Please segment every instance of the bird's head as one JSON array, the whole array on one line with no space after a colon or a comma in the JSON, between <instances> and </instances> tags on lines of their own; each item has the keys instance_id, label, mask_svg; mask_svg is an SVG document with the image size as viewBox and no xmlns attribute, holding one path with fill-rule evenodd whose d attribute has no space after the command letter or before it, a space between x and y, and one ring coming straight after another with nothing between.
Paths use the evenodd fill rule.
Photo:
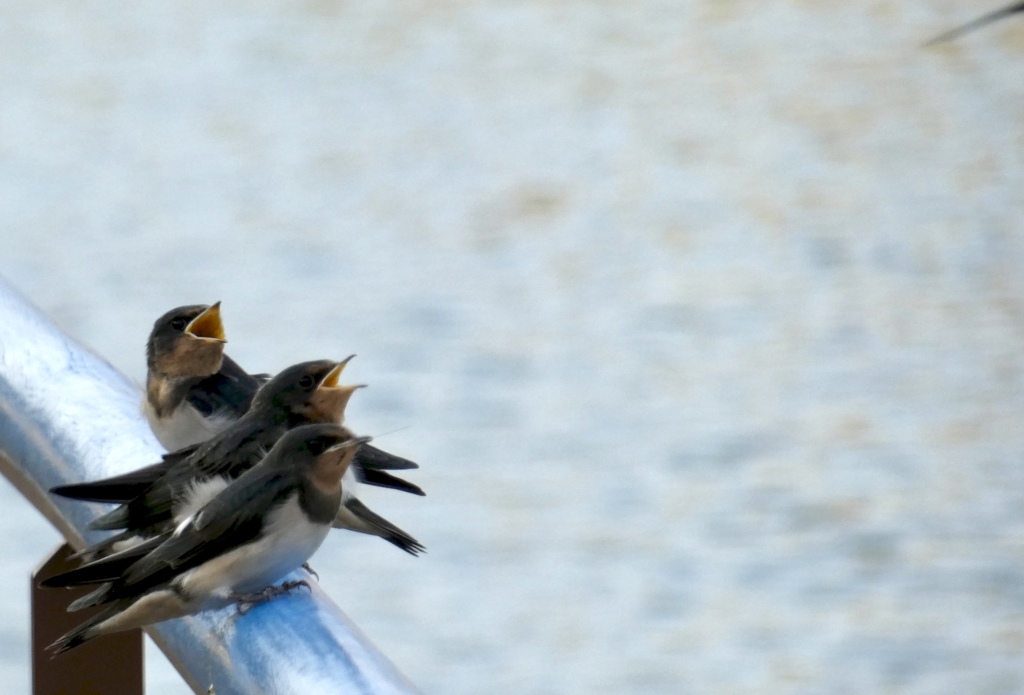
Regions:
<instances>
[{"instance_id":1,"label":"bird's head","mask_svg":"<svg viewBox=\"0 0 1024 695\"><path fill-rule=\"evenodd\" d=\"M150 370L160 375L172 377L205 377L216 373L221 368L226 340L220 314L220 301L212 305L192 305L175 308L163 315L155 322L147 344L147 360Z\"/></svg>"},{"instance_id":2,"label":"bird's head","mask_svg":"<svg viewBox=\"0 0 1024 695\"><path fill-rule=\"evenodd\" d=\"M261 388L253 402L253 410L270 410L295 423L332 423L339 424L343 421L346 406L353 393L365 385L339 385L338 379L353 355L340 362L321 360L296 364L282 371Z\"/></svg>"},{"instance_id":3,"label":"bird's head","mask_svg":"<svg viewBox=\"0 0 1024 695\"><path fill-rule=\"evenodd\" d=\"M347 470L360 446L372 439L368 437L358 437L350 429L334 424L312 424L295 428L284 434L275 447L278 456L289 465L308 472L314 484L325 492L337 492L342 478Z\"/></svg>"}]
</instances>

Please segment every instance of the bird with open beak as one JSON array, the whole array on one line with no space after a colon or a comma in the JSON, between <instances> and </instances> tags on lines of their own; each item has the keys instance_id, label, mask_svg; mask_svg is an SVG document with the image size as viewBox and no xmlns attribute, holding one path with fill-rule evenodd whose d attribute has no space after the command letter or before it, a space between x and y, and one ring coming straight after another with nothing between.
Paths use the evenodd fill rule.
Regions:
<instances>
[{"instance_id":1,"label":"bird with open beak","mask_svg":"<svg viewBox=\"0 0 1024 695\"><path fill-rule=\"evenodd\" d=\"M166 313L155 322L147 343L147 375L143 411L155 435L168 450L173 451L204 441L224 429L248 410L255 392L268 379L266 375L251 375L224 354L225 335L220 312L220 301L212 305L194 305L178 307Z\"/></svg>"},{"instance_id":2,"label":"bird with open beak","mask_svg":"<svg viewBox=\"0 0 1024 695\"><path fill-rule=\"evenodd\" d=\"M237 602L254 604L305 582L290 582L278 587L267 589L306 562L323 542L339 509L343 492L342 478L358 447L367 440L338 425L317 424L298 427L284 434L265 457L181 521L176 528L126 550L43 581L44 586L69 586L103 583L86 601L75 602L70 609L93 605L107 606L97 615L57 640L50 648L56 653L64 652L98 636L146 625Z\"/></svg>"},{"instance_id":3,"label":"bird with open beak","mask_svg":"<svg viewBox=\"0 0 1024 695\"><path fill-rule=\"evenodd\" d=\"M348 400L360 386L343 386L337 382L350 357L340 362L325 360L300 363L282 371L261 388L248 411L232 425L203 444L166 455L163 461L126 474L102 480L56 487L51 490L54 494L81 500L121 503L119 507L95 520L91 528L123 531L90 547L82 553L85 558L99 557L167 531L186 518L234 479L256 464L285 432L298 426L314 423L341 423ZM367 509L348 491L338 526L379 536L414 555L424 547L411 536Z\"/></svg>"},{"instance_id":4,"label":"bird with open beak","mask_svg":"<svg viewBox=\"0 0 1024 695\"><path fill-rule=\"evenodd\" d=\"M172 452L206 441L238 420L249 409L258 389L271 378L265 374L250 375L223 352L225 340L218 303L210 306L200 305L178 307L168 312L155 322L147 347L148 376L144 411L157 438ZM359 483L394 489L422 496L423 492L419 487L386 471L418 468L417 463L368 445L361 448L346 478L346 502L355 512L343 512L339 527L377 535L398 531L354 498Z\"/></svg>"}]
</instances>

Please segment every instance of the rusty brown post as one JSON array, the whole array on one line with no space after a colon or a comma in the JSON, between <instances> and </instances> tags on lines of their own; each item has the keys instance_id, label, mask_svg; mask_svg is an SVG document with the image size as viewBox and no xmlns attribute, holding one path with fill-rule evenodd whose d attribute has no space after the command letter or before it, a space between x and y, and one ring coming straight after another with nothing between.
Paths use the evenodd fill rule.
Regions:
<instances>
[{"instance_id":1,"label":"rusty brown post","mask_svg":"<svg viewBox=\"0 0 1024 695\"><path fill-rule=\"evenodd\" d=\"M94 590L95 586L64 588L39 588L38 581L74 567L77 563L67 560L73 551L66 543L54 551L44 564L34 572L31 582L33 695L141 695L143 691L143 653L142 632L138 629L109 636L89 642L69 652L54 657L45 649L48 645L98 611L98 607L70 613L66 610L70 602Z\"/></svg>"}]
</instances>

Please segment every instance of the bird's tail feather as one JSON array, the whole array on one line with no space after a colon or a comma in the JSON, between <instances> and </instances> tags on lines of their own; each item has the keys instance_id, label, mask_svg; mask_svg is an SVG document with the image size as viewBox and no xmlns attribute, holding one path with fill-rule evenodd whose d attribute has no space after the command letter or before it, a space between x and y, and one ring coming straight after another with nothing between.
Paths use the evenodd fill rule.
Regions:
<instances>
[{"instance_id":1,"label":"bird's tail feather","mask_svg":"<svg viewBox=\"0 0 1024 695\"><path fill-rule=\"evenodd\" d=\"M128 526L130 517L130 508L126 503L90 522L89 528L95 530L112 530L123 529Z\"/></svg>"},{"instance_id":2,"label":"bird's tail feather","mask_svg":"<svg viewBox=\"0 0 1024 695\"><path fill-rule=\"evenodd\" d=\"M351 498L344 503L347 510L354 515L371 529L369 533L377 535L412 555L416 556L420 553L425 551L425 546L410 535L373 512L356 498Z\"/></svg>"},{"instance_id":3,"label":"bird's tail feather","mask_svg":"<svg viewBox=\"0 0 1024 695\"><path fill-rule=\"evenodd\" d=\"M99 583L115 580L126 572L128 568L155 548L167 538L163 536L157 536L144 541L127 549L85 564L79 567L44 579L38 584L45 587L65 587Z\"/></svg>"},{"instance_id":4,"label":"bird's tail feather","mask_svg":"<svg viewBox=\"0 0 1024 695\"><path fill-rule=\"evenodd\" d=\"M55 655L68 651L97 636L96 627L119 612L124 606L120 602L107 608L59 638L47 648Z\"/></svg>"},{"instance_id":5,"label":"bird's tail feather","mask_svg":"<svg viewBox=\"0 0 1024 695\"><path fill-rule=\"evenodd\" d=\"M69 604L67 608L67 612L75 612L82 609L103 604L111 600L110 591L112 584L108 582L103 584L97 589L77 599Z\"/></svg>"},{"instance_id":6,"label":"bird's tail feather","mask_svg":"<svg viewBox=\"0 0 1024 695\"><path fill-rule=\"evenodd\" d=\"M381 470L369 469L357 469L355 472L358 480L363 483L370 485L398 490L421 496L425 496L423 490L418 486Z\"/></svg>"},{"instance_id":7,"label":"bird's tail feather","mask_svg":"<svg viewBox=\"0 0 1024 695\"><path fill-rule=\"evenodd\" d=\"M126 530L102 540L86 548L71 555L69 559L78 560L83 564L108 556L119 551L117 545L138 537L135 531Z\"/></svg>"},{"instance_id":8,"label":"bird's tail feather","mask_svg":"<svg viewBox=\"0 0 1024 695\"><path fill-rule=\"evenodd\" d=\"M127 502L143 494L168 469L168 463L160 462L125 474L95 481L58 486L50 489L51 493L61 496L85 501L106 502Z\"/></svg>"},{"instance_id":9,"label":"bird's tail feather","mask_svg":"<svg viewBox=\"0 0 1024 695\"><path fill-rule=\"evenodd\" d=\"M416 469L420 466L412 461L389 453L368 444L362 444L354 458L353 465L370 470L399 470Z\"/></svg>"}]
</instances>

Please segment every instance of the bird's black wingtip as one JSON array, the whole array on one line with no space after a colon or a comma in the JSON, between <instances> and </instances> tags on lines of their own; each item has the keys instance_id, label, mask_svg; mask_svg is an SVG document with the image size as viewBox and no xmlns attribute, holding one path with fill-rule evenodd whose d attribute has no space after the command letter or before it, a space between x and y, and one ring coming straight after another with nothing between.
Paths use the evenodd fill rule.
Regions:
<instances>
[{"instance_id":1,"label":"bird's black wingtip","mask_svg":"<svg viewBox=\"0 0 1024 695\"><path fill-rule=\"evenodd\" d=\"M426 547L418 541L407 534L403 535L395 533L389 535L386 539L397 547L403 550L416 558L421 554L426 552Z\"/></svg>"},{"instance_id":2,"label":"bird's black wingtip","mask_svg":"<svg viewBox=\"0 0 1024 695\"><path fill-rule=\"evenodd\" d=\"M425 492L418 486L405 480L381 470L367 469L357 468L356 473L357 479L361 482L369 485L393 489L405 492L419 496L425 496Z\"/></svg>"},{"instance_id":3,"label":"bird's black wingtip","mask_svg":"<svg viewBox=\"0 0 1024 695\"><path fill-rule=\"evenodd\" d=\"M921 47L928 48L942 44L948 43L978 29L1015 14L1024 12L1024 2L1019 2L991 12L945 32L925 42Z\"/></svg>"},{"instance_id":4,"label":"bird's black wingtip","mask_svg":"<svg viewBox=\"0 0 1024 695\"><path fill-rule=\"evenodd\" d=\"M51 658L55 657L79 646L89 639L82 628L76 628L59 638L47 647L47 650L51 652Z\"/></svg>"},{"instance_id":5,"label":"bird's black wingtip","mask_svg":"<svg viewBox=\"0 0 1024 695\"><path fill-rule=\"evenodd\" d=\"M82 485L75 484L70 485L63 485L51 487L49 491L50 494L71 499L79 499L79 491Z\"/></svg>"}]
</instances>

